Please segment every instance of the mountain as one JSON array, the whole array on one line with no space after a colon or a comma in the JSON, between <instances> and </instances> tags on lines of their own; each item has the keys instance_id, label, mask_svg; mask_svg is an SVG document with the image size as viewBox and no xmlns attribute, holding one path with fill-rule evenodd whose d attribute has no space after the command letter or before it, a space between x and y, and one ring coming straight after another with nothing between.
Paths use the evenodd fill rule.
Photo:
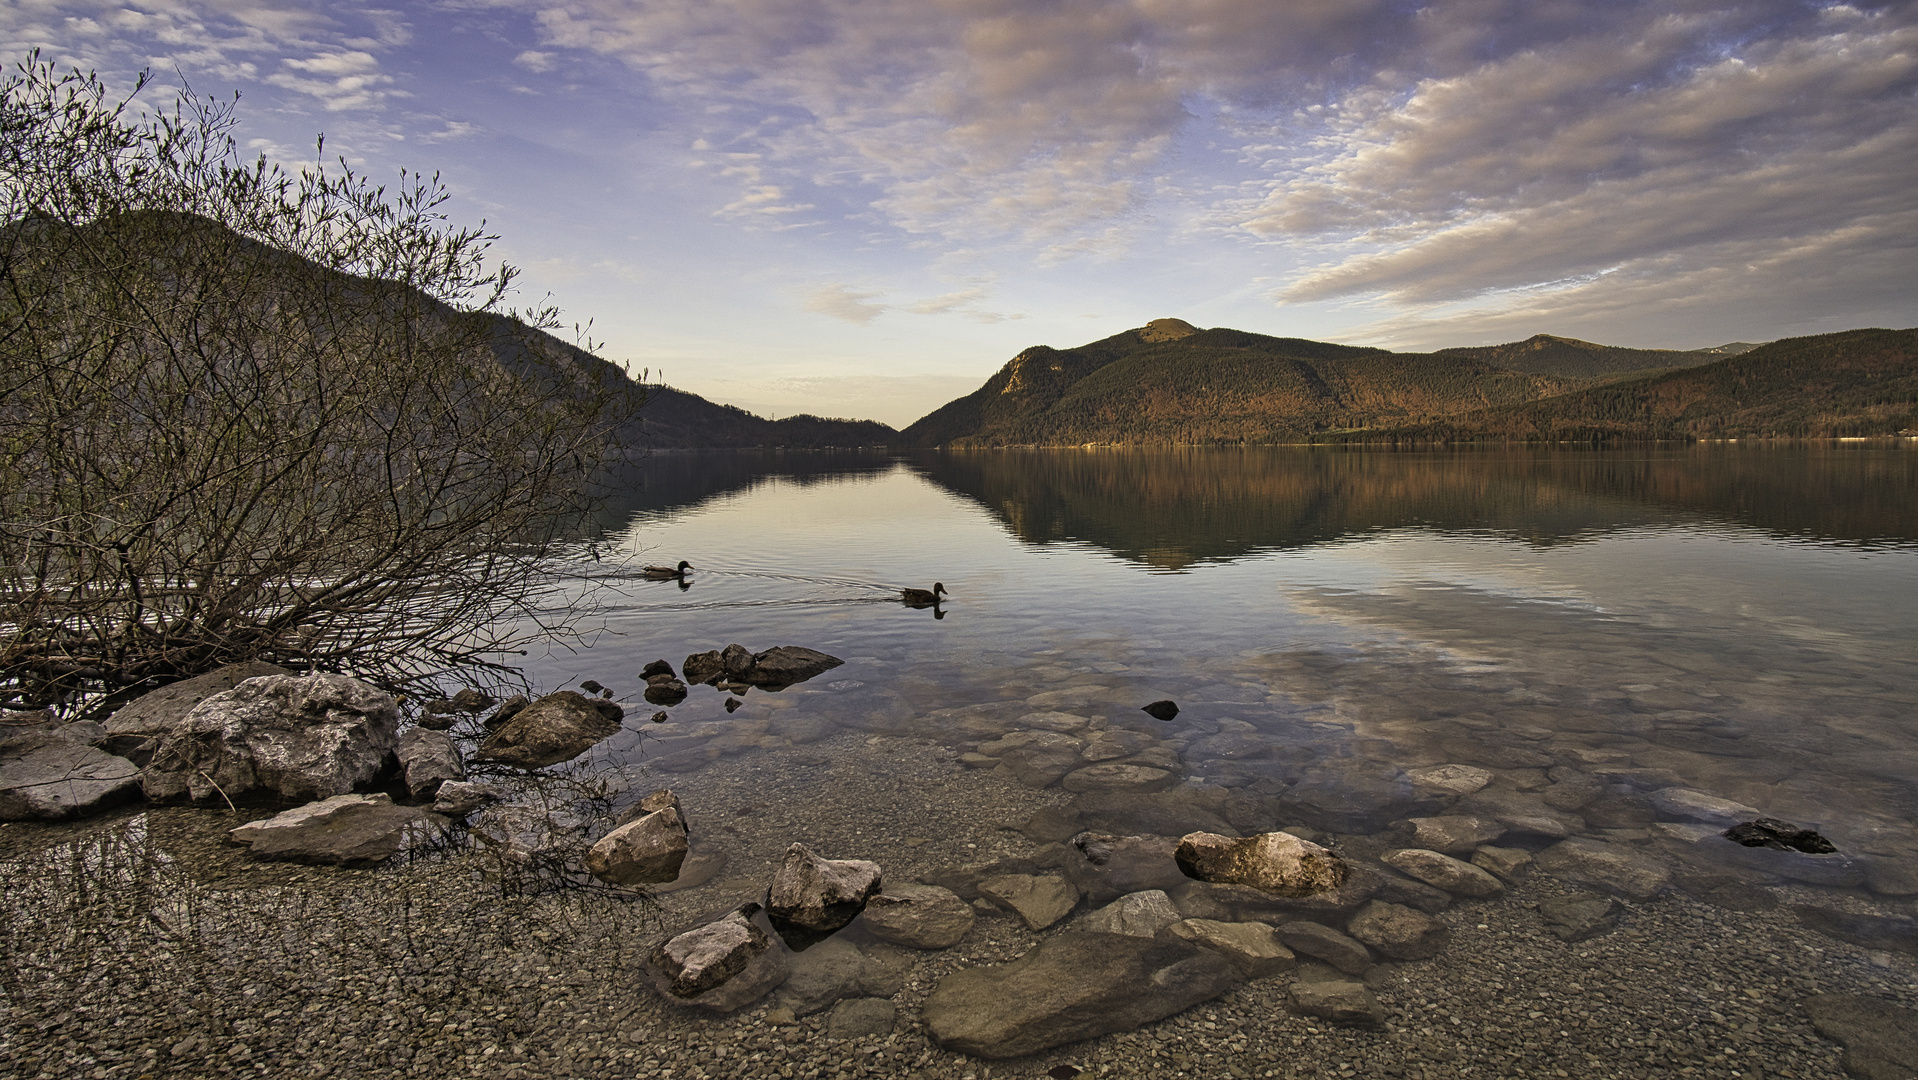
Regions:
<instances>
[{"instance_id":1,"label":"mountain","mask_svg":"<svg viewBox=\"0 0 1918 1080\"><path fill-rule=\"evenodd\" d=\"M1424 422L1487 406L1530 401L1588 384L1584 381L1516 371L1464 356L1394 353L1381 349L1272 337L1223 328L1201 330L1179 320L1166 319L1067 351L1037 345L1022 352L972 394L944 406L904 429L903 441L919 446L1073 445L1087 443L1297 442L1324 432Z\"/></svg>"},{"instance_id":2,"label":"mountain","mask_svg":"<svg viewBox=\"0 0 1918 1080\"><path fill-rule=\"evenodd\" d=\"M694 394L655 384L644 387L646 402L627 431L629 441L642 449L742 448L758 447L807 449L882 446L897 442L900 435L894 428L874 421L829 419L803 414L771 421L733 406L716 404Z\"/></svg>"},{"instance_id":3,"label":"mountain","mask_svg":"<svg viewBox=\"0 0 1918 1080\"><path fill-rule=\"evenodd\" d=\"M1634 349L1602 345L1575 339L1540 334L1521 342L1479 347L1458 347L1438 350L1434 355L1468 358L1512 371L1575 378L1587 378L1631 372L1691 367L1730 355L1736 355L1756 347L1747 343L1734 343L1714 348L1688 351Z\"/></svg>"},{"instance_id":4,"label":"mountain","mask_svg":"<svg viewBox=\"0 0 1918 1080\"><path fill-rule=\"evenodd\" d=\"M946 404L902 431L900 441L919 447L1248 444L1456 439L1666 438L1887 434L1914 427L1911 331L1863 330L1754 345L1738 342L1700 351L1624 349L1543 334L1512 344L1409 353L1275 337L1163 319L1077 348L1028 347L972 394Z\"/></svg>"},{"instance_id":5,"label":"mountain","mask_svg":"<svg viewBox=\"0 0 1918 1080\"><path fill-rule=\"evenodd\" d=\"M1818 438L1918 433L1918 330L1862 329L1772 342L1709 364L1571 392L1540 401L1473 411L1441 421L1366 433L1370 437L1413 440L1496 439L1549 440L1668 439L1780 437Z\"/></svg>"}]
</instances>

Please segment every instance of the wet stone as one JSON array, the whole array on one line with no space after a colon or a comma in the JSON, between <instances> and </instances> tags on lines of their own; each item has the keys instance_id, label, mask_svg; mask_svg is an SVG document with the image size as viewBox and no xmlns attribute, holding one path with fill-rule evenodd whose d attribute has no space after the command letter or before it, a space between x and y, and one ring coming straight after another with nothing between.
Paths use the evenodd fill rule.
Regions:
<instances>
[{"instance_id":1,"label":"wet stone","mask_svg":"<svg viewBox=\"0 0 1918 1080\"><path fill-rule=\"evenodd\" d=\"M1845 1045L1843 1064L1847 1073L1862 1080L1905 1080L1918 1075L1918 1011L1878 999L1846 994L1821 994L1805 999L1804 1006L1818 1032Z\"/></svg>"},{"instance_id":2,"label":"wet stone","mask_svg":"<svg viewBox=\"0 0 1918 1080\"><path fill-rule=\"evenodd\" d=\"M835 1005L829 1017L827 1030L830 1037L841 1040L867 1037L882 1037L892 1034L896 1021L896 1010L891 1001L884 998L868 997L842 1001Z\"/></svg>"},{"instance_id":3,"label":"wet stone","mask_svg":"<svg viewBox=\"0 0 1918 1080\"><path fill-rule=\"evenodd\" d=\"M665 997L671 1002L723 1012L731 1012L765 995L790 974L785 955L771 936L752 921L760 906L750 903L713 922L678 935L660 944L649 957L649 966Z\"/></svg>"},{"instance_id":4,"label":"wet stone","mask_svg":"<svg viewBox=\"0 0 1918 1080\"><path fill-rule=\"evenodd\" d=\"M620 729L618 717L610 718L593 701L574 691L561 691L545 696L525 707L495 729L479 748L480 757L527 769L542 768L575 758Z\"/></svg>"},{"instance_id":5,"label":"wet stone","mask_svg":"<svg viewBox=\"0 0 1918 1080\"><path fill-rule=\"evenodd\" d=\"M1587 893L1546 898L1540 901L1538 909L1548 931L1561 940L1570 943L1584 941L1607 933L1616 928L1620 907L1616 900L1608 896Z\"/></svg>"},{"instance_id":6,"label":"wet stone","mask_svg":"<svg viewBox=\"0 0 1918 1080\"><path fill-rule=\"evenodd\" d=\"M1144 765L1119 762L1104 762L1077 769L1064 775L1060 784L1065 790L1077 793L1094 792L1131 792L1144 793L1161 791L1175 784L1178 778L1168 770Z\"/></svg>"},{"instance_id":7,"label":"wet stone","mask_svg":"<svg viewBox=\"0 0 1918 1080\"><path fill-rule=\"evenodd\" d=\"M1276 928L1277 935L1282 943L1295 952L1317 958L1349 974L1361 974L1373 964L1373 958L1364 944L1344 934L1318 923L1300 920L1282 924Z\"/></svg>"},{"instance_id":8,"label":"wet stone","mask_svg":"<svg viewBox=\"0 0 1918 1080\"><path fill-rule=\"evenodd\" d=\"M1335 890L1344 882L1348 871L1344 861L1323 847L1286 832L1271 832L1243 839L1196 831L1181 838L1175 852L1176 865L1188 877L1217 884L1243 885L1278 896L1297 897Z\"/></svg>"},{"instance_id":9,"label":"wet stone","mask_svg":"<svg viewBox=\"0 0 1918 1080\"><path fill-rule=\"evenodd\" d=\"M1580 837L1565 840L1539 853L1536 859L1538 868L1562 880L1604 890L1638 900L1649 899L1663 890L1670 882L1670 869L1656 859L1616 844Z\"/></svg>"},{"instance_id":10,"label":"wet stone","mask_svg":"<svg viewBox=\"0 0 1918 1080\"><path fill-rule=\"evenodd\" d=\"M766 910L775 928L790 947L801 949L839 930L859 915L867 900L881 889L880 865L866 860L827 860L814 854L802 844L794 843L788 849L767 892Z\"/></svg>"},{"instance_id":11,"label":"wet stone","mask_svg":"<svg viewBox=\"0 0 1918 1080\"><path fill-rule=\"evenodd\" d=\"M1450 931L1444 923L1412 908L1375 900L1359 910L1347 924L1348 935L1391 959L1406 960L1426 959L1438 954L1449 941Z\"/></svg>"},{"instance_id":12,"label":"wet stone","mask_svg":"<svg viewBox=\"0 0 1918 1080\"><path fill-rule=\"evenodd\" d=\"M1183 918L1166 893L1159 890L1150 890L1124 896L1087 915L1079 928L1083 931L1124 935L1134 937L1153 937Z\"/></svg>"},{"instance_id":13,"label":"wet stone","mask_svg":"<svg viewBox=\"0 0 1918 1080\"><path fill-rule=\"evenodd\" d=\"M790 1010L795 1016L804 1017L827 1009L842 999L869 996L889 997L900 989L906 972L903 966L869 954L842 938L835 937L787 958L790 974L774 996L775 1003Z\"/></svg>"},{"instance_id":14,"label":"wet stone","mask_svg":"<svg viewBox=\"0 0 1918 1080\"><path fill-rule=\"evenodd\" d=\"M1827 936L1868 949L1887 950L1918 954L1918 921L1908 917L1886 916L1847 912L1821 906L1798 904L1791 909L1799 922Z\"/></svg>"},{"instance_id":15,"label":"wet stone","mask_svg":"<svg viewBox=\"0 0 1918 1080\"><path fill-rule=\"evenodd\" d=\"M1813 830L1799 828L1791 823L1771 818L1759 818L1732 826L1723 833L1724 837L1745 847L1767 847L1779 850L1789 850L1810 854L1834 854L1837 849L1829 840Z\"/></svg>"},{"instance_id":16,"label":"wet stone","mask_svg":"<svg viewBox=\"0 0 1918 1080\"><path fill-rule=\"evenodd\" d=\"M1413 829L1410 846L1435 851L1454 856L1468 855L1482 845L1494 842L1503 836L1507 830L1502 824L1489 818L1466 815L1443 815L1438 817L1412 818L1408 822Z\"/></svg>"},{"instance_id":17,"label":"wet stone","mask_svg":"<svg viewBox=\"0 0 1918 1080\"><path fill-rule=\"evenodd\" d=\"M395 753L406 785L414 800L432 797L446 781L464 781L465 771L458 746L452 738L438 731L422 728L409 729L400 735Z\"/></svg>"},{"instance_id":18,"label":"wet stone","mask_svg":"<svg viewBox=\"0 0 1918 1080\"><path fill-rule=\"evenodd\" d=\"M272 818L253 821L229 831L230 839L248 846L249 854L258 859L344 866L371 866L398 855L434 846L444 841L449 823L445 818L413 807L395 805L386 794L360 795L349 794L332 797L286 811Z\"/></svg>"},{"instance_id":19,"label":"wet stone","mask_svg":"<svg viewBox=\"0 0 1918 1080\"><path fill-rule=\"evenodd\" d=\"M888 887L868 900L862 914L864 923L874 936L891 943L918 949L943 949L957 944L975 923L975 915L967 903L950 890L935 886L907 884Z\"/></svg>"},{"instance_id":20,"label":"wet stone","mask_svg":"<svg viewBox=\"0 0 1918 1080\"><path fill-rule=\"evenodd\" d=\"M1453 763L1407 770L1407 777L1416 786L1455 795L1468 795L1482 789L1489 784L1493 776L1489 770L1473 766Z\"/></svg>"},{"instance_id":21,"label":"wet stone","mask_svg":"<svg viewBox=\"0 0 1918 1080\"><path fill-rule=\"evenodd\" d=\"M978 883L980 896L1018 914L1031 931L1041 931L1064 919L1077 905L1080 898L1079 890L1070 882L1055 875L1010 874L987 878Z\"/></svg>"},{"instance_id":22,"label":"wet stone","mask_svg":"<svg viewBox=\"0 0 1918 1080\"><path fill-rule=\"evenodd\" d=\"M1384 1009L1370 990L1363 983L1349 980L1328 980L1308 981L1302 980L1293 984L1288 994L1288 1006L1298 1014L1319 1018L1340 1026L1377 1027L1384 1025L1386 1015Z\"/></svg>"},{"instance_id":23,"label":"wet stone","mask_svg":"<svg viewBox=\"0 0 1918 1080\"><path fill-rule=\"evenodd\" d=\"M689 851L688 829L673 798L671 802L614 829L594 843L583 858L587 870L602 881L617 885L663 884L675 880Z\"/></svg>"},{"instance_id":24,"label":"wet stone","mask_svg":"<svg viewBox=\"0 0 1918 1080\"><path fill-rule=\"evenodd\" d=\"M1295 955L1280 941L1274 928L1262 922L1240 922L1195 918L1188 918L1172 924L1165 929L1171 935L1213 950L1225 956L1249 977L1262 977L1288 970L1297 965Z\"/></svg>"},{"instance_id":25,"label":"wet stone","mask_svg":"<svg viewBox=\"0 0 1918 1080\"><path fill-rule=\"evenodd\" d=\"M1188 880L1173 857L1180 841L1172 837L1143 835L1123 836L1086 832L1074 836L1068 846L1064 868L1067 878L1094 904L1105 904L1123 895L1152 889L1171 890Z\"/></svg>"},{"instance_id":26,"label":"wet stone","mask_svg":"<svg viewBox=\"0 0 1918 1080\"><path fill-rule=\"evenodd\" d=\"M1490 872L1506 882L1512 881L1522 869L1533 862L1533 856L1524 849L1486 845L1478 848L1473 854L1470 861L1475 865Z\"/></svg>"},{"instance_id":27,"label":"wet stone","mask_svg":"<svg viewBox=\"0 0 1918 1080\"><path fill-rule=\"evenodd\" d=\"M1695 820L1727 826L1759 817L1759 811L1743 804L1688 788L1665 788L1651 793L1646 799L1655 810L1670 819Z\"/></svg>"},{"instance_id":28,"label":"wet stone","mask_svg":"<svg viewBox=\"0 0 1918 1080\"><path fill-rule=\"evenodd\" d=\"M1481 868L1435 851L1420 849L1401 849L1385 853L1380 859L1388 865L1418 880L1452 894L1473 897L1490 897L1502 893L1505 887L1499 880Z\"/></svg>"}]
</instances>

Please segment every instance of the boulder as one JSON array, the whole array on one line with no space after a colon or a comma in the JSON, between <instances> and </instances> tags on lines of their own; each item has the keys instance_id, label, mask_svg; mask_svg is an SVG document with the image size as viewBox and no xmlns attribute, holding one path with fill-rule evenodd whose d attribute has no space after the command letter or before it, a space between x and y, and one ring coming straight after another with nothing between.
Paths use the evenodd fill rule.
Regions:
<instances>
[{"instance_id":1,"label":"boulder","mask_svg":"<svg viewBox=\"0 0 1918 1080\"><path fill-rule=\"evenodd\" d=\"M1240 981L1238 970L1224 957L1181 940L1088 933L1066 933L1051 937L1012 963L955 971L943 977L925 1000L921 1014L932 1038L945 1049L988 1059L1019 1057L1095 1036L1135 1029L1222 994Z\"/></svg>"},{"instance_id":2,"label":"boulder","mask_svg":"<svg viewBox=\"0 0 1918 1080\"><path fill-rule=\"evenodd\" d=\"M1847 1073L1861 1080L1905 1080L1918 1075L1918 1011L1885 1000L1844 994L1818 994L1805 999L1804 1006L1819 1034L1844 1044L1843 1065Z\"/></svg>"},{"instance_id":3,"label":"boulder","mask_svg":"<svg viewBox=\"0 0 1918 1080\"><path fill-rule=\"evenodd\" d=\"M1512 881L1522 869L1533 862L1531 854L1521 849L1486 845L1476 849L1471 858L1472 864L1488 871L1506 882Z\"/></svg>"},{"instance_id":4,"label":"boulder","mask_svg":"<svg viewBox=\"0 0 1918 1080\"><path fill-rule=\"evenodd\" d=\"M1463 764L1443 764L1408 770L1406 775L1415 786L1454 795L1467 795L1477 792L1489 784L1493 776L1489 770Z\"/></svg>"},{"instance_id":5,"label":"boulder","mask_svg":"<svg viewBox=\"0 0 1918 1080\"><path fill-rule=\"evenodd\" d=\"M1381 861L1407 875L1452 894L1473 897L1490 897L1502 893L1505 887L1498 879L1479 867L1438 852L1422 849L1401 849L1388 852L1381 856Z\"/></svg>"},{"instance_id":6,"label":"boulder","mask_svg":"<svg viewBox=\"0 0 1918 1080\"><path fill-rule=\"evenodd\" d=\"M1320 959L1349 974L1361 974L1372 966L1373 959L1365 944L1321 924L1302 920L1285 923L1275 929L1280 941L1293 951Z\"/></svg>"},{"instance_id":7,"label":"boulder","mask_svg":"<svg viewBox=\"0 0 1918 1080\"><path fill-rule=\"evenodd\" d=\"M681 666L684 681L691 684L698 685L711 683L724 673L725 669L720 653L716 650L689 655Z\"/></svg>"},{"instance_id":8,"label":"boulder","mask_svg":"<svg viewBox=\"0 0 1918 1080\"><path fill-rule=\"evenodd\" d=\"M464 781L465 772L459 749L453 739L439 731L417 727L400 734L396 754L408 792L416 800L434 796L445 781Z\"/></svg>"},{"instance_id":9,"label":"boulder","mask_svg":"<svg viewBox=\"0 0 1918 1080\"><path fill-rule=\"evenodd\" d=\"M249 679L273 675L294 675L291 670L263 661L251 661L225 666L208 673L158 687L116 710L103 724L108 737L102 747L109 752L128 757L144 768L162 738L202 700L228 690Z\"/></svg>"},{"instance_id":10,"label":"boulder","mask_svg":"<svg viewBox=\"0 0 1918 1080\"><path fill-rule=\"evenodd\" d=\"M531 704L531 700L525 695L516 694L501 703L482 723L489 732L495 730L516 716Z\"/></svg>"},{"instance_id":11,"label":"boulder","mask_svg":"<svg viewBox=\"0 0 1918 1080\"><path fill-rule=\"evenodd\" d=\"M1172 890L1188 880L1174 857L1180 842L1173 837L1145 835L1119 836L1101 833L1083 832L1072 837L1068 844L1063 868L1068 878L1094 904L1104 904L1130 893L1153 889Z\"/></svg>"},{"instance_id":12,"label":"boulder","mask_svg":"<svg viewBox=\"0 0 1918 1080\"><path fill-rule=\"evenodd\" d=\"M1535 860L1539 869L1562 880L1603 890L1637 900L1651 899L1670 883L1670 869L1660 861L1620 845L1576 836L1556 844L1539 853Z\"/></svg>"},{"instance_id":13,"label":"boulder","mask_svg":"<svg viewBox=\"0 0 1918 1080\"><path fill-rule=\"evenodd\" d=\"M141 789L140 770L133 762L95 748L65 732L40 730L11 737L0 745L0 821L57 820L96 812L138 798Z\"/></svg>"},{"instance_id":14,"label":"boulder","mask_svg":"<svg viewBox=\"0 0 1918 1080\"><path fill-rule=\"evenodd\" d=\"M1411 818L1408 822L1414 830L1409 846L1455 856L1468 856L1480 846L1496 841L1506 833L1506 827L1499 822L1488 818L1470 815L1444 815L1435 817Z\"/></svg>"},{"instance_id":15,"label":"boulder","mask_svg":"<svg viewBox=\"0 0 1918 1080\"><path fill-rule=\"evenodd\" d=\"M674 677L674 672L670 663L663 659L659 659L645 665L641 670L639 676L642 681L648 681L658 676Z\"/></svg>"},{"instance_id":16,"label":"boulder","mask_svg":"<svg viewBox=\"0 0 1918 1080\"><path fill-rule=\"evenodd\" d=\"M753 654L743 646L736 643L727 646L719 655L723 676L730 680L743 682L745 676L752 668L754 661Z\"/></svg>"},{"instance_id":17,"label":"boulder","mask_svg":"<svg viewBox=\"0 0 1918 1080\"><path fill-rule=\"evenodd\" d=\"M1359 982L1347 980L1327 980L1305 981L1294 982L1288 993L1288 1005L1298 1014L1319 1018L1340 1026L1381 1027L1385 1020L1385 1012L1370 990Z\"/></svg>"},{"instance_id":18,"label":"boulder","mask_svg":"<svg viewBox=\"0 0 1918 1080\"><path fill-rule=\"evenodd\" d=\"M688 697L688 687L684 682L669 675L649 679L643 695L645 700L651 704L670 707L681 703Z\"/></svg>"},{"instance_id":19,"label":"boulder","mask_svg":"<svg viewBox=\"0 0 1918 1080\"><path fill-rule=\"evenodd\" d=\"M602 881L617 885L665 884L676 879L689 850L688 829L676 805L668 804L617 827L593 844L583 859L587 870Z\"/></svg>"},{"instance_id":20,"label":"boulder","mask_svg":"<svg viewBox=\"0 0 1918 1080\"><path fill-rule=\"evenodd\" d=\"M486 805L500 800L500 793L486 784L449 780L439 786L430 809L435 813L446 815L453 818L464 818Z\"/></svg>"},{"instance_id":21,"label":"boulder","mask_svg":"<svg viewBox=\"0 0 1918 1080\"><path fill-rule=\"evenodd\" d=\"M871 955L843 938L835 937L787 958L791 973L775 995L774 1004L788 1009L798 1018L825 1010L842 999L866 996L890 997L902 988L911 965L910 959L882 946L887 955Z\"/></svg>"},{"instance_id":22,"label":"boulder","mask_svg":"<svg viewBox=\"0 0 1918 1080\"><path fill-rule=\"evenodd\" d=\"M620 729L618 717L608 718L596 702L574 691L560 691L545 696L527 706L495 729L479 747L480 757L525 769L536 769L574 759Z\"/></svg>"},{"instance_id":23,"label":"boulder","mask_svg":"<svg viewBox=\"0 0 1918 1080\"><path fill-rule=\"evenodd\" d=\"M1347 924L1347 931L1352 938L1388 957L1399 960L1421 960L1437 955L1449 941L1449 926L1421 912L1401 905L1374 900L1361 909Z\"/></svg>"},{"instance_id":24,"label":"boulder","mask_svg":"<svg viewBox=\"0 0 1918 1080\"><path fill-rule=\"evenodd\" d=\"M1274 928L1260 922L1230 922L1205 919L1185 919L1166 927L1170 934L1219 953L1227 958L1248 977L1263 977L1292 969L1296 964L1296 957L1279 939Z\"/></svg>"},{"instance_id":25,"label":"boulder","mask_svg":"<svg viewBox=\"0 0 1918 1080\"><path fill-rule=\"evenodd\" d=\"M416 807L395 805L384 793L368 795L347 794L334 796L232 829L228 834L233 841L247 845L251 856L259 859L345 866L371 866L399 855L437 847L447 838L449 820Z\"/></svg>"},{"instance_id":26,"label":"boulder","mask_svg":"<svg viewBox=\"0 0 1918 1080\"><path fill-rule=\"evenodd\" d=\"M1183 918L1164 891L1150 890L1124 896L1087 915L1080 927L1082 931L1140 937L1153 937Z\"/></svg>"},{"instance_id":27,"label":"boulder","mask_svg":"<svg viewBox=\"0 0 1918 1080\"><path fill-rule=\"evenodd\" d=\"M1181 838L1175 852L1175 861L1182 873L1194 879L1220 884L1245 885L1279 897L1300 897L1337 889L1346 880L1347 868L1343 860L1325 848L1287 832L1270 832L1243 839L1196 831Z\"/></svg>"},{"instance_id":28,"label":"boulder","mask_svg":"<svg viewBox=\"0 0 1918 1080\"><path fill-rule=\"evenodd\" d=\"M881 890L881 870L878 864L863 860L829 860L818 857L800 843L791 844L768 889L766 909L774 928L790 947L798 951L837 932L860 914L868 899Z\"/></svg>"},{"instance_id":29,"label":"boulder","mask_svg":"<svg viewBox=\"0 0 1918 1080\"><path fill-rule=\"evenodd\" d=\"M788 961L776 942L752 920L760 905L749 903L710 923L678 935L657 946L649 957L650 968L667 1001L723 1012L731 1012L759 998L785 980L789 973Z\"/></svg>"},{"instance_id":30,"label":"boulder","mask_svg":"<svg viewBox=\"0 0 1918 1080\"><path fill-rule=\"evenodd\" d=\"M375 778L397 746L399 713L395 698L364 682L343 675L319 674L310 676L272 675L250 679L200 701L163 737L141 782L149 799L236 800L261 796L313 801L347 793Z\"/></svg>"},{"instance_id":31,"label":"boulder","mask_svg":"<svg viewBox=\"0 0 1918 1080\"><path fill-rule=\"evenodd\" d=\"M1173 701L1168 699L1151 702L1140 709L1155 719L1166 722L1174 720L1179 713L1179 706Z\"/></svg>"},{"instance_id":32,"label":"boulder","mask_svg":"<svg viewBox=\"0 0 1918 1080\"><path fill-rule=\"evenodd\" d=\"M971 928L976 918L971 906L950 890L936 886L907 884L888 887L868 900L862 914L864 923L874 936L891 943L917 949L945 949L959 942Z\"/></svg>"},{"instance_id":33,"label":"boulder","mask_svg":"<svg viewBox=\"0 0 1918 1080\"><path fill-rule=\"evenodd\" d=\"M987 878L978 882L979 895L1017 913L1030 929L1036 932L1052 926L1071 913L1080 900L1080 892L1072 883L1055 875L1008 874Z\"/></svg>"},{"instance_id":34,"label":"boulder","mask_svg":"<svg viewBox=\"0 0 1918 1080\"><path fill-rule=\"evenodd\" d=\"M812 678L817 675L843 664L843 660L813 649L795 646L779 646L754 655L749 670L735 677L753 686L772 691L777 691Z\"/></svg>"},{"instance_id":35,"label":"boulder","mask_svg":"<svg viewBox=\"0 0 1918 1080\"><path fill-rule=\"evenodd\" d=\"M1574 943L1596 937L1615 929L1620 908L1616 900L1608 896L1585 893L1546 898L1539 902L1538 910L1547 930L1562 941Z\"/></svg>"}]
</instances>

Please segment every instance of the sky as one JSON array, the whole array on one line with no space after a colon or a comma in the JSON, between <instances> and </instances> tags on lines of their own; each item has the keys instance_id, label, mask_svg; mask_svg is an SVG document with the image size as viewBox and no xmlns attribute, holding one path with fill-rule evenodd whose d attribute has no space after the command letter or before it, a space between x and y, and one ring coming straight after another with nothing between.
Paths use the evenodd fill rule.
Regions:
<instances>
[{"instance_id":1,"label":"sky","mask_svg":"<svg viewBox=\"0 0 1918 1080\"><path fill-rule=\"evenodd\" d=\"M127 88L142 68L160 77L140 100L159 107L182 79L202 97L239 93L244 148L292 164L314 160L314 140L377 179L407 168L442 175L455 222L498 231L497 256L522 268L520 303L553 302L611 358L679 387L768 416L811 412L903 424L972 389L1027 345L1071 347L1164 317L1258 332L1409 350L1496 343L1544 332L1633 347L1692 348L1862 327L1918 325L1918 4L1657 0L453 0L364 4L351 0L4 0L0 28L10 67L31 49Z\"/></svg>"}]
</instances>

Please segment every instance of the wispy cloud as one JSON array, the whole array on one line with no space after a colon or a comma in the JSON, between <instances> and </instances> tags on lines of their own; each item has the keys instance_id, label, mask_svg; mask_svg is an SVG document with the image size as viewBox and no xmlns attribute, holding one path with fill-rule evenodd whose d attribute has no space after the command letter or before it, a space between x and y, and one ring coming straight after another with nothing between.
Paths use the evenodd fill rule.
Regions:
<instances>
[{"instance_id":1,"label":"wispy cloud","mask_svg":"<svg viewBox=\"0 0 1918 1080\"><path fill-rule=\"evenodd\" d=\"M859 325L867 325L888 310L886 305L870 302L883 293L875 291L861 291L842 283L834 283L817 287L805 298L803 306L806 311L824 315Z\"/></svg>"}]
</instances>

